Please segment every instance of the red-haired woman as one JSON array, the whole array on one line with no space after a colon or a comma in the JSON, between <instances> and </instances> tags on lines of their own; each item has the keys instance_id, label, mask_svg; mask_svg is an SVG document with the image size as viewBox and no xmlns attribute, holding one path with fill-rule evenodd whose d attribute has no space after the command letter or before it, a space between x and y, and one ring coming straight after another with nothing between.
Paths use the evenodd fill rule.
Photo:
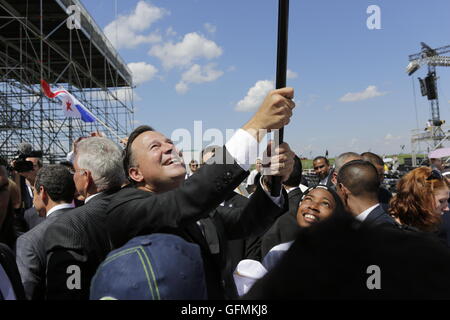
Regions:
<instances>
[{"instance_id":1,"label":"red-haired woman","mask_svg":"<svg viewBox=\"0 0 450 320\"><path fill-rule=\"evenodd\" d=\"M389 212L396 220L399 224L410 226L425 232L433 232L437 231L441 222L441 218L443 211L448 211L449 188L449 184L439 171L426 167L420 167L411 171L401 178L397 185L397 194L391 199Z\"/></svg>"}]
</instances>

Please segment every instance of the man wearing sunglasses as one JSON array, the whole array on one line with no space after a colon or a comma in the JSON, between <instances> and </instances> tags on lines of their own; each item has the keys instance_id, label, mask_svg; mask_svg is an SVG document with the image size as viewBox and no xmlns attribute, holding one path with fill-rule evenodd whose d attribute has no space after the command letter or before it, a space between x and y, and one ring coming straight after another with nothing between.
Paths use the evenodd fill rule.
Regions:
<instances>
[{"instance_id":1,"label":"man wearing sunglasses","mask_svg":"<svg viewBox=\"0 0 450 320\"><path fill-rule=\"evenodd\" d=\"M192 160L189 162L189 166L190 172L186 174L186 179L193 175L198 169L199 167L198 162L196 160Z\"/></svg>"}]
</instances>

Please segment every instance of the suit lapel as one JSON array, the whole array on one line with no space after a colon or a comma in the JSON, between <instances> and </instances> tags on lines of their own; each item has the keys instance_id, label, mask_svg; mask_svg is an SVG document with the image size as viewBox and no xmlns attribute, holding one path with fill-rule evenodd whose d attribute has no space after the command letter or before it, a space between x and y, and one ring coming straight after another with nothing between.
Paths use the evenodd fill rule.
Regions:
<instances>
[{"instance_id":1,"label":"suit lapel","mask_svg":"<svg viewBox=\"0 0 450 320\"><path fill-rule=\"evenodd\" d=\"M302 193L300 188L299 187L293 190L288 193L288 197L289 199L294 197L297 196L297 195Z\"/></svg>"},{"instance_id":2,"label":"suit lapel","mask_svg":"<svg viewBox=\"0 0 450 320\"><path fill-rule=\"evenodd\" d=\"M205 239L205 238L202 233L200 228L196 223L192 223L188 225L184 228L184 229L193 242L198 244L202 249L203 250L207 250L207 252L209 252L209 248L208 244Z\"/></svg>"}]
</instances>

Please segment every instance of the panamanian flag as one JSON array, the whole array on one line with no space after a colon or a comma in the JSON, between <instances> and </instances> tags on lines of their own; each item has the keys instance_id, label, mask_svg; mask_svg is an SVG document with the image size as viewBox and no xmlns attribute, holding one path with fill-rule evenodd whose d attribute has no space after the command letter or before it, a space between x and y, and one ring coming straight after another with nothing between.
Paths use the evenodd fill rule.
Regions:
<instances>
[{"instance_id":1,"label":"panamanian flag","mask_svg":"<svg viewBox=\"0 0 450 320\"><path fill-rule=\"evenodd\" d=\"M96 120L92 113L85 107L73 96L69 92L64 89L59 90L54 92L52 92L49 85L45 80L41 80L41 86L44 93L47 97L52 99L58 97L62 101L62 105L63 111L66 116L67 117L80 119L85 122L93 122Z\"/></svg>"}]
</instances>

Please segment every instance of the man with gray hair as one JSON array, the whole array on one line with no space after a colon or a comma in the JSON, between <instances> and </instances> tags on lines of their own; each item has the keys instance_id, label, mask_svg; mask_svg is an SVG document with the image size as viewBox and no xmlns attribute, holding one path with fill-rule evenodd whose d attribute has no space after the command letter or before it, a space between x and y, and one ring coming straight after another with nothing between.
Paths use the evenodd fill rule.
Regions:
<instances>
[{"instance_id":1,"label":"man with gray hair","mask_svg":"<svg viewBox=\"0 0 450 320\"><path fill-rule=\"evenodd\" d=\"M357 153L353 152L347 152L340 154L335 160L335 165L331 180L336 187L337 183L337 177L340 169L347 163L354 160L362 160L362 156Z\"/></svg>"},{"instance_id":2,"label":"man with gray hair","mask_svg":"<svg viewBox=\"0 0 450 320\"><path fill-rule=\"evenodd\" d=\"M85 204L62 216L49 227L45 235L45 247L47 255L47 265L46 276L47 280L46 299L79 298L80 290L72 290L80 287L89 288L90 280L95 273L97 267L112 248L107 231L104 227L106 216L106 208L109 202L109 197L117 191L125 183L125 176L121 165L122 161L122 149L111 140L101 137L93 137L82 140L78 144L73 164L74 168L73 179L78 193L86 198ZM74 260L77 264L73 264Z\"/></svg>"}]
</instances>

